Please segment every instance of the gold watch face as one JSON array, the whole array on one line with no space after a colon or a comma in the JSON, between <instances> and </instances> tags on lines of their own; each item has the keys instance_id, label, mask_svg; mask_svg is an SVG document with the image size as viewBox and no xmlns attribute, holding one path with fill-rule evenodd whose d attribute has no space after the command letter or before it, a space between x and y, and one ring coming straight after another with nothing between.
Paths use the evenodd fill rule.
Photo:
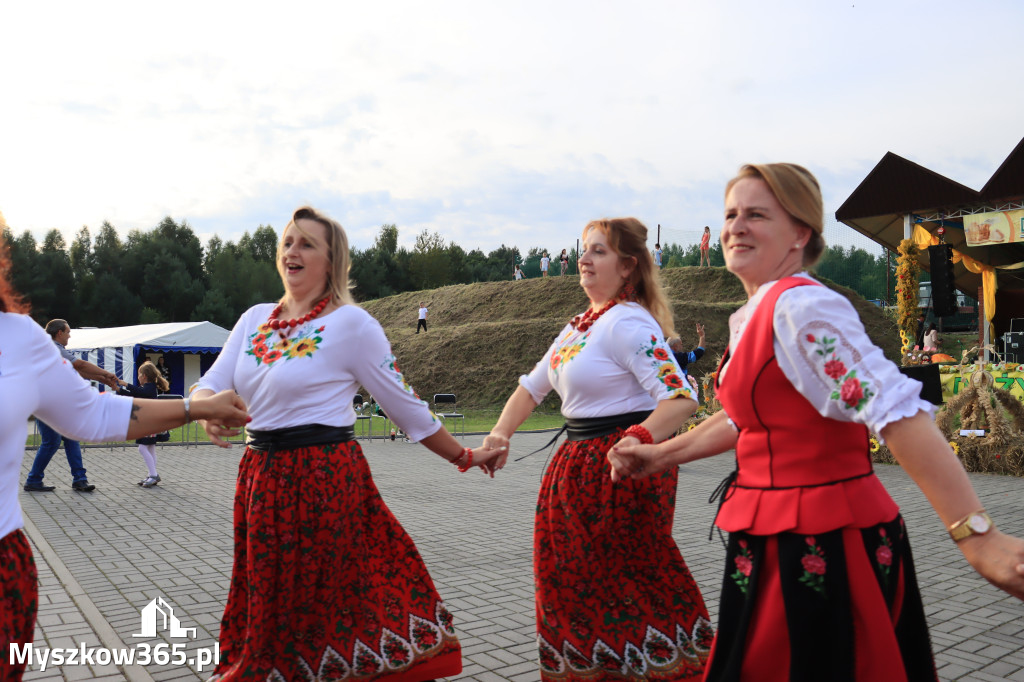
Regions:
<instances>
[{"instance_id":1,"label":"gold watch face","mask_svg":"<svg viewBox=\"0 0 1024 682\"><path fill-rule=\"evenodd\" d=\"M989 531L991 525L988 519L984 515L976 514L970 517L968 524L975 533L983 534Z\"/></svg>"}]
</instances>

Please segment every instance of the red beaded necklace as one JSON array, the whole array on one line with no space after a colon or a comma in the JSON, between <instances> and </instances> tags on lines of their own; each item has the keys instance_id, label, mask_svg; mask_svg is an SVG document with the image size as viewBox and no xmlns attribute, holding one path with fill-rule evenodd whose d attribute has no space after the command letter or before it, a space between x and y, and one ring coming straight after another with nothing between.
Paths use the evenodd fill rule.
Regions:
<instances>
[{"instance_id":1,"label":"red beaded necklace","mask_svg":"<svg viewBox=\"0 0 1024 682\"><path fill-rule=\"evenodd\" d=\"M615 297L606 303L600 310L595 313L591 307L581 315L575 316L571 322L571 326L579 332L585 332L605 313L612 307L617 304L618 300Z\"/></svg>"},{"instance_id":2,"label":"red beaded necklace","mask_svg":"<svg viewBox=\"0 0 1024 682\"><path fill-rule=\"evenodd\" d=\"M281 304L276 305L268 319L267 324L273 329L278 331L282 338L286 338L290 329L295 328L317 317L323 310L330 300L331 296L327 295L321 300L308 312L300 318L294 318L287 320L281 320L277 319L283 309Z\"/></svg>"}]
</instances>

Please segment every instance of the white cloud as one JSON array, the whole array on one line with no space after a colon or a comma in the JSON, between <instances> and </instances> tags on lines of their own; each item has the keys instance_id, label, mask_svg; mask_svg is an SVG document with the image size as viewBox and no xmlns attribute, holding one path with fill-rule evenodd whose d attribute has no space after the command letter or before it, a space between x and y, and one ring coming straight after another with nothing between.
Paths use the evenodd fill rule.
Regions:
<instances>
[{"instance_id":1,"label":"white cloud","mask_svg":"<svg viewBox=\"0 0 1024 682\"><path fill-rule=\"evenodd\" d=\"M684 231L718 226L723 183L743 161L792 160L819 172L833 212L886 151L891 150L977 189L1022 136L1021 52L1012 49L1024 10L1009 0L974 7L952 2L657 1L628 6L614 2L529 2L513 3L446 2L249 4L181 3L175 5L26 3L0 10L0 88L6 103L0 111L0 208L14 230L60 228L69 240L83 223L95 229L106 218L122 231L152 228L165 214L189 222L198 233L232 239L264 222L280 227L301 201L323 207L349 227L354 246L368 247L381 223L396 221L407 244L420 229L436 230L468 249L571 243L589 218L626 213ZM988 15L983 36L971 32L980 12Z\"/></svg>"}]
</instances>

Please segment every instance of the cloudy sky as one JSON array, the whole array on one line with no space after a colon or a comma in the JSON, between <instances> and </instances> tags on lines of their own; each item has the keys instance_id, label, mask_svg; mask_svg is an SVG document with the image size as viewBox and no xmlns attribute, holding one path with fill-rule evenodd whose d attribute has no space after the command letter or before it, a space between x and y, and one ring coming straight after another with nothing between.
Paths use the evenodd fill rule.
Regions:
<instances>
[{"instance_id":1,"label":"cloudy sky","mask_svg":"<svg viewBox=\"0 0 1024 682\"><path fill-rule=\"evenodd\" d=\"M632 214L677 242L696 241L704 224L720 227L722 188L741 163L790 160L808 166L822 181L829 214L835 210L888 150L978 190L1024 135L1024 40L1024 4L1016 0L845 0L655 0L644 2L555 0L384 2L2 3L0 17L0 210L14 231L60 229L69 241L83 224L94 231L107 219L121 232L152 229L165 215L188 222L204 241L214 234L233 240L263 223L281 229L296 206L310 202L343 222L355 247L368 248L382 223L397 223L404 245L426 228L469 248L572 246L588 219Z\"/></svg>"}]
</instances>

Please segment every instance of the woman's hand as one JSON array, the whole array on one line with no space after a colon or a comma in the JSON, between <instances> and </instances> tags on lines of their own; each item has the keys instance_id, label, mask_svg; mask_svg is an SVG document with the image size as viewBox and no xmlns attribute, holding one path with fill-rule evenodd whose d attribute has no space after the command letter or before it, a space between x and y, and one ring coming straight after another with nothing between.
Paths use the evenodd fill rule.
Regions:
<instances>
[{"instance_id":1,"label":"woman's hand","mask_svg":"<svg viewBox=\"0 0 1024 682\"><path fill-rule=\"evenodd\" d=\"M627 436L618 441L609 451L607 457L612 466L611 477L614 482L625 479L641 479L653 474L663 471L671 466L671 462L666 462L659 445L644 445L635 436Z\"/></svg>"},{"instance_id":2,"label":"woman's hand","mask_svg":"<svg viewBox=\"0 0 1024 682\"><path fill-rule=\"evenodd\" d=\"M228 448L232 446L226 439L239 435L243 426L251 420L247 413L245 404L241 397L231 390L226 390L211 396L207 395L199 396L192 398L190 411L193 418L197 420L203 427L213 444L223 448Z\"/></svg>"},{"instance_id":3,"label":"woman's hand","mask_svg":"<svg viewBox=\"0 0 1024 682\"><path fill-rule=\"evenodd\" d=\"M509 452L510 439L501 433L492 430L484 439L481 448L488 450L492 450L498 453L493 465L492 471L490 472L493 478L493 471L502 469L506 464ZM476 451L474 451L474 461L476 461Z\"/></svg>"},{"instance_id":4,"label":"woman's hand","mask_svg":"<svg viewBox=\"0 0 1024 682\"><path fill-rule=\"evenodd\" d=\"M959 547L967 559L979 574L994 585L1019 599L1024 600L1024 540L1001 533L997 528L983 535L973 535L961 541Z\"/></svg>"},{"instance_id":5,"label":"woman's hand","mask_svg":"<svg viewBox=\"0 0 1024 682\"><path fill-rule=\"evenodd\" d=\"M503 467L508 451L507 445L503 446L491 447L487 446L485 438L485 444L477 448L473 449L472 462L474 467L478 467L493 478L495 472Z\"/></svg>"}]
</instances>

